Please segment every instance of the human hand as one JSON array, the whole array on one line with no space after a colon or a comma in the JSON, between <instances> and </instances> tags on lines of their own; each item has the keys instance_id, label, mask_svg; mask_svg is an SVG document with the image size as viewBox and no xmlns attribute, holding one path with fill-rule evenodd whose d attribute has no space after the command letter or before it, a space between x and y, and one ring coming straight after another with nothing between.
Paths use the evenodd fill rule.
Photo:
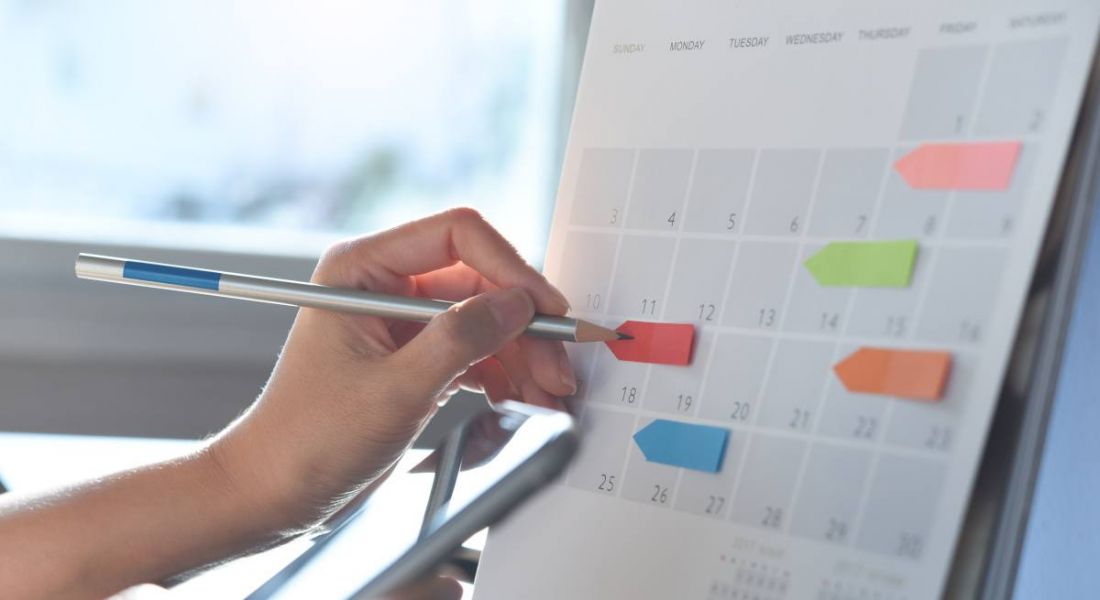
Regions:
<instances>
[{"instance_id":1,"label":"human hand","mask_svg":"<svg viewBox=\"0 0 1100 600\"><path fill-rule=\"evenodd\" d=\"M572 394L577 386L562 343L519 337L535 312L562 316L570 307L563 296L521 258L498 232L471 209L456 209L377 234L333 246L318 263L312 282L332 286L463 302L425 325L308 309L300 310L268 385L252 408L213 442L211 454L267 527L299 530L317 524L387 473L438 407L461 387L486 393L490 400L517 398L537 405L563 408L557 397Z\"/></svg>"}]
</instances>

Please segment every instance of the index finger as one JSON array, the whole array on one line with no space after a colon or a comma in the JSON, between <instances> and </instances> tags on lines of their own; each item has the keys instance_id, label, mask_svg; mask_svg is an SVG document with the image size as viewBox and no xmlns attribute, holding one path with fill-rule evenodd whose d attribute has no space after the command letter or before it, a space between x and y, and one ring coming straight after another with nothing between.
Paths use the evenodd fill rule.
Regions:
<instances>
[{"instance_id":1,"label":"index finger","mask_svg":"<svg viewBox=\"0 0 1100 600\"><path fill-rule=\"evenodd\" d=\"M363 270L358 274L369 282L387 284L450 266L459 261L468 265L498 287L521 287L531 295L539 312L562 315L569 310L568 301L539 272L526 263L511 244L476 211L468 208L456 208L408 223L381 233L349 242L342 250L351 261L349 268Z\"/></svg>"}]
</instances>

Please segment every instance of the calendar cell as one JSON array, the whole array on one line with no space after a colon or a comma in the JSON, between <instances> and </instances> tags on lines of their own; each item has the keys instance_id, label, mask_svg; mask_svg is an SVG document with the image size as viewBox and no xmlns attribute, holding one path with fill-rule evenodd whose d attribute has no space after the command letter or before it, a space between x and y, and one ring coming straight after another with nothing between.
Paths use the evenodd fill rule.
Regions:
<instances>
[{"instance_id":1,"label":"calendar cell","mask_svg":"<svg viewBox=\"0 0 1100 600\"><path fill-rule=\"evenodd\" d=\"M745 225L745 232L751 234L796 236L801 234L804 227L820 159L821 151L814 149L765 149L760 152L757 163L749 210Z\"/></svg>"},{"instance_id":2,"label":"calendar cell","mask_svg":"<svg viewBox=\"0 0 1100 600\"><path fill-rule=\"evenodd\" d=\"M668 507L672 505L679 468L647 461L635 442L631 440L629 445L627 466L623 481L623 497L636 501L660 507ZM636 430L640 430L653 421L652 419L641 419Z\"/></svg>"},{"instance_id":3,"label":"calendar cell","mask_svg":"<svg viewBox=\"0 0 1100 600\"><path fill-rule=\"evenodd\" d=\"M619 255L607 311L617 316L655 320L662 314L666 288L674 254L675 240L667 237L624 235L620 245Z\"/></svg>"},{"instance_id":4,"label":"calendar cell","mask_svg":"<svg viewBox=\"0 0 1100 600\"><path fill-rule=\"evenodd\" d=\"M840 544L848 544L853 534L863 488L869 469L871 455L869 451L817 443L811 447L795 507L791 530L796 534L823 541Z\"/></svg>"},{"instance_id":5,"label":"calendar cell","mask_svg":"<svg viewBox=\"0 0 1100 600\"><path fill-rule=\"evenodd\" d=\"M862 238L868 235L880 185L889 156L889 150L884 148L856 148L826 151L817 189L817 193L809 229L812 235L818 236Z\"/></svg>"},{"instance_id":6,"label":"calendar cell","mask_svg":"<svg viewBox=\"0 0 1100 600\"><path fill-rule=\"evenodd\" d=\"M632 415L590 407L586 407L581 422L581 428L587 438L602 440L600 444L582 444L576 458L571 465L566 480L569 486L606 495L617 495L622 482L622 470L628 445L633 431L634 419Z\"/></svg>"},{"instance_id":7,"label":"calendar cell","mask_svg":"<svg viewBox=\"0 0 1100 600\"><path fill-rule=\"evenodd\" d=\"M1021 150L1009 189L1002 191L958 192L955 197L946 233L949 238L976 239L1004 238L1013 234L1018 227L1019 209L1023 206L1030 183L1030 179L1037 148L1025 144Z\"/></svg>"},{"instance_id":8,"label":"calendar cell","mask_svg":"<svg viewBox=\"0 0 1100 600\"><path fill-rule=\"evenodd\" d=\"M695 337L692 362L688 367L672 366L656 366L651 368L649 380L646 386L643 405L646 409L677 415L692 415L697 412L700 399L699 392L713 340L713 333L706 330L698 330Z\"/></svg>"},{"instance_id":9,"label":"calendar cell","mask_svg":"<svg viewBox=\"0 0 1100 600\"><path fill-rule=\"evenodd\" d=\"M767 364L774 341L767 337L730 334L721 334L717 339L715 348L710 359L710 365L703 391L703 396L699 415L704 418L732 422L736 424L748 424L754 419Z\"/></svg>"},{"instance_id":10,"label":"calendar cell","mask_svg":"<svg viewBox=\"0 0 1100 600\"><path fill-rule=\"evenodd\" d=\"M953 46L941 48L928 48L920 52L909 94L905 115L900 134L903 139L949 138L962 136L973 120L972 112L988 51L985 46Z\"/></svg>"},{"instance_id":11,"label":"calendar cell","mask_svg":"<svg viewBox=\"0 0 1100 600\"><path fill-rule=\"evenodd\" d=\"M830 375L834 356L834 344L826 342L814 342L798 340L781 340L777 345L765 389L757 423L763 426L798 432L808 432L812 430L825 383Z\"/></svg>"},{"instance_id":12,"label":"calendar cell","mask_svg":"<svg viewBox=\"0 0 1100 600\"><path fill-rule=\"evenodd\" d=\"M720 472L716 473L708 473L690 470L685 470L681 477L676 494L675 509L711 518L723 518L727 512L730 504L736 474L740 463L744 456L745 444L748 434L740 431L733 431L730 435Z\"/></svg>"},{"instance_id":13,"label":"calendar cell","mask_svg":"<svg viewBox=\"0 0 1100 600\"><path fill-rule=\"evenodd\" d=\"M798 249L794 243L742 242L739 248L727 297L724 303L723 325L755 329L774 330L778 329L787 292Z\"/></svg>"},{"instance_id":14,"label":"calendar cell","mask_svg":"<svg viewBox=\"0 0 1100 600\"><path fill-rule=\"evenodd\" d=\"M698 325L717 324L722 311L722 302L734 254L734 243L730 241L714 240L682 239L678 248L664 320L679 322L694 322Z\"/></svg>"},{"instance_id":15,"label":"calendar cell","mask_svg":"<svg viewBox=\"0 0 1100 600\"><path fill-rule=\"evenodd\" d=\"M608 293L608 284L610 280L619 236L613 234L595 233L572 231L566 235L566 243L557 276L553 279L575 311L590 313L602 313L607 309ZM583 264L586 268L577 268Z\"/></svg>"},{"instance_id":16,"label":"calendar cell","mask_svg":"<svg viewBox=\"0 0 1100 600\"><path fill-rule=\"evenodd\" d=\"M693 156L693 151L677 149L647 149L639 152L631 195L627 226L632 228L663 231L678 231L682 220Z\"/></svg>"},{"instance_id":17,"label":"calendar cell","mask_svg":"<svg viewBox=\"0 0 1100 600\"><path fill-rule=\"evenodd\" d=\"M988 320L998 294L1001 276L1004 269L1004 254L1002 250L981 248L941 248L935 265L917 332L920 339L936 342L965 343L980 343L986 334Z\"/></svg>"},{"instance_id":18,"label":"calendar cell","mask_svg":"<svg viewBox=\"0 0 1100 600\"><path fill-rule=\"evenodd\" d=\"M806 442L798 440L758 434L754 434L750 441L731 511L732 520L748 525L776 531L785 530L790 516L791 503L797 476L806 452Z\"/></svg>"},{"instance_id":19,"label":"calendar cell","mask_svg":"<svg viewBox=\"0 0 1100 600\"><path fill-rule=\"evenodd\" d=\"M874 474L860 527L857 545L869 551L918 560L923 554L946 472L945 464L937 460L884 453L880 458Z\"/></svg>"},{"instance_id":20,"label":"calendar cell","mask_svg":"<svg viewBox=\"0 0 1100 600\"><path fill-rule=\"evenodd\" d=\"M634 166L635 151L627 149L591 148L583 152L576 185L570 218L571 223L578 225L609 227L621 227L624 215L631 176Z\"/></svg>"},{"instance_id":21,"label":"calendar cell","mask_svg":"<svg viewBox=\"0 0 1100 600\"><path fill-rule=\"evenodd\" d=\"M966 401L977 365L976 357L967 352L956 352L953 356L952 366L944 396L939 402L899 401L895 403L889 429L886 433L886 442L890 444L946 453L952 450L957 432L956 425L966 405Z\"/></svg>"},{"instance_id":22,"label":"calendar cell","mask_svg":"<svg viewBox=\"0 0 1100 600\"><path fill-rule=\"evenodd\" d=\"M643 363L619 361L604 344L599 344L594 351L596 355L587 393L588 402L602 403L627 408L639 407L644 394L644 386L649 366Z\"/></svg>"},{"instance_id":23,"label":"calendar cell","mask_svg":"<svg viewBox=\"0 0 1100 600\"><path fill-rule=\"evenodd\" d=\"M715 149L711 150L700 150L697 155L684 223L684 231L710 233L735 233L740 231L745 209L749 183L755 158L754 151L746 149Z\"/></svg>"},{"instance_id":24,"label":"calendar cell","mask_svg":"<svg viewBox=\"0 0 1100 600\"><path fill-rule=\"evenodd\" d=\"M848 391L830 368L828 387L826 398L820 411L817 431L819 435L858 442L873 442L881 439L885 425L883 418L888 398L878 395L857 393ZM856 346L846 345L841 347L840 357L847 356L856 350Z\"/></svg>"},{"instance_id":25,"label":"calendar cell","mask_svg":"<svg viewBox=\"0 0 1100 600\"><path fill-rule=\"evenodd\" d=\"M795 269L793 289L783 322L783 330L788 331L826 335L836 335L843 331L848 302L853 292L849 287L826 287L819 284L804 264L805 260L819 251L824 245L814 244L805 246Z\"/></svg>"},{"instance_id":26,"label":"calendar cell","mask_svg":"<svg viewBox=\"0 0 1100 600\"><path fill-rule=\"evenodd\" d=\"M927 284L929 272L928 266L933 263L936 250L927 246L922 246L918 250L909 286L905 288L894 289L886 288L863 288L853 291L855 297L849 319L847 334L856 336L892 340L904 339L911 336L913 328L916 324L915 310L923 289Z\"/></svg>"},{"instance_id":27,"label":"calendar cell","mask_svg":"<svg viewBox=\"0 0 1100 600\"><path fill-rule=\"evenodd\" d=\"M890 168L876 224L872 235L879 239L919 239L935 235L943 225L942 220L947 201L947 193L943 191L915 189L910 186L894 168ZM892 162L910 152L913 148L898 148L893 155Z\"/></svg>"},{"instance_id":28,"label":"calendar cell","mask_svg":"<svg viewBox=\"0 0 1100 600\"><path fill-rule=\"evenodd\" d=\"M996 135L1034 133L1041 132L1047 120L1049 104L1055 92L1061 69L1059 68L1066 50L1066 39L1049 39L999 45L995 48L976 125L977 133L984 135Z\"/></svg>"}]
</instances>

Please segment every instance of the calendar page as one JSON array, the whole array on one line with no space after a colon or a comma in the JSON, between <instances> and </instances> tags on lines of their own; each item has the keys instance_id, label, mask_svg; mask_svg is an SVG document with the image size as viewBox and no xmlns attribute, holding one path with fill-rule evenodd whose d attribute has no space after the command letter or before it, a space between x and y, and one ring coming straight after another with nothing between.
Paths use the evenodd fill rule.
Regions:
<instances>
[{"instance_id":1,"label":"calendar page","mask_svg":"<svg viewBox=\"0 0 1100 600\"><path fill-rule=\"evenodd\" d=\"M586 432L580 453L563 478L490 534L475 588L477 598L677 598L707 600L779 600L791 598L920 599L941 595L1064 161L1096 42L1099 7L1090 1L1036 2L786 0L782 2L599 0L595 10L549 246L547 273L564 291L578 316L614 327L624 322L695 325L688 364L667 364L644 348L624 355L600 344L569 347L582 386L575 400Z\"/></svg>"}]
</instances>

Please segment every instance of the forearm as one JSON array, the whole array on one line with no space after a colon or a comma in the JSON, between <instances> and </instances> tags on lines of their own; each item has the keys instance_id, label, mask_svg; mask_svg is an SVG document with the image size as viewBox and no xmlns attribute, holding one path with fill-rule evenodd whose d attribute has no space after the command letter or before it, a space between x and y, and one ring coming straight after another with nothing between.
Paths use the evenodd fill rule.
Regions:
<instances>
[{"instance_id":1,"label":"forearm","mask_svg":"<svg viewBox=\"0 0 1100 600\"><path fill-rule=\"evenodd\" d=\"M24 497L13 495L0 498L0 584L6 598L100 598L140 582L153 582L273 544L293 533L280 531L279 513L260 506L233 482L211 452L206 449L178 459L126 472L50 494Z\"/></svg>"}]
</instances>

